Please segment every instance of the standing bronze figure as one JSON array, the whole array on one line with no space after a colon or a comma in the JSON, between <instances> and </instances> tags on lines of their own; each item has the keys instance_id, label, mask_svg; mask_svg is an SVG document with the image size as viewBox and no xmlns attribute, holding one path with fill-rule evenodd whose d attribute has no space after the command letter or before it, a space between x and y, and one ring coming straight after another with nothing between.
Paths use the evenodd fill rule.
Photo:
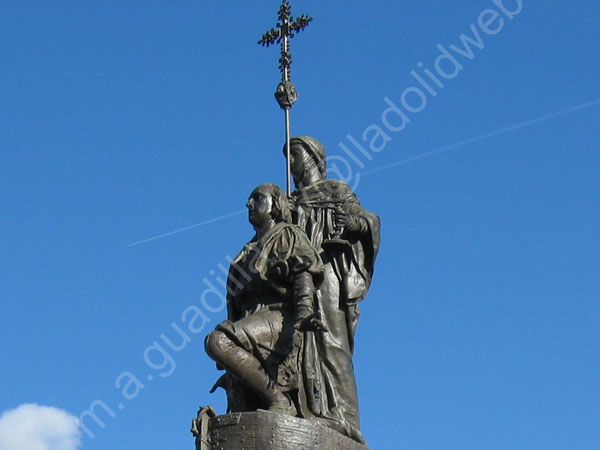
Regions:
<instances>
[{"instance_id":1,"label":"standing bronze figure","mask_svg":"<svg viewBox=\"0 0 600 450\"><path fill-rule=\"evenodd\" d=\"M347 184L341 181L326 179L326 157L323 145L313 137L302 136L291 139L291 168L296 190L292 195L293 207L293 222L305 230L313 245L320 253L325 269L323 282L317 292L316 301L323 316L323 322L330 332L309 334L305 345L313 348L304 352L313 359L305 362L311 374L308 381L312 410L315 416L324 418L347 435L363 443L359 422L358 398L352 360L355 333L359 315L358 303L364 299L370 286L380 239L380 221L376 215L362 208L358 199ZM333 241L338 245L326 245Z\"/></svg>"}]
</instances>

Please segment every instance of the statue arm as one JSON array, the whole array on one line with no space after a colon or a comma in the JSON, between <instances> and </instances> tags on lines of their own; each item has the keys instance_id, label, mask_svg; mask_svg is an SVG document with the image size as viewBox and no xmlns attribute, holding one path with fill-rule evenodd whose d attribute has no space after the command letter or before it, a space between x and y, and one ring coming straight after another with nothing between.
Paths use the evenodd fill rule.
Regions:
<instances>
[{"instance_id":1,"label":"statue arm","mask_svg":"<svg viewBox=\"0 0 600 450\"><path fill-rule=\"evenodd\" d=\"M271 250L270 267L269 273L275 282L277 280L291 287L290 293L294 308L296 328L305 331L323 331L326 327L321 323L320 318L315 312L315 305L314 301L316 286L322 282L324 269L319 255L308 239L304 231L297 226L289 225L284 228L273 243Z\"/></svg>"},{"instance_id":2,"label":"statue arm","mask_svg":"<svg viewBox=\"0 0 600 450\"><path fill-rule=\"evenodd\" d=\"M350 232L361 234L365 234L369 232L369 225L367 219L358 215L353 215L349 217L349 223L347 227Z\"/></svg>"},{"instance_id":3,"label":"statue arm","mask_svg":"<svg viewBox=\"0 0 600 450\"><path fill-rule=\"evenodd\" d=\"M302 331L329 331L323 323L319 312L315 310L314 296L315 290L313 279L310 273L306 272L301 272L294 277L294 287L293 292L295 304L295 327Z\"/></svg>"},{"instance_id":4,"label":"statue arm","mask_svg":"<svg viewBox=\"0 0 600 450\"><path fill-rule=\"evenodd\" d=\"M370 213L355 206L346 211L340 208L335 211L334 219L336 224L344 229L345 233L350 233L362 235L369 233L370 226L369 225L369 220L365 216Z\"/></svg>"}]
</instances>

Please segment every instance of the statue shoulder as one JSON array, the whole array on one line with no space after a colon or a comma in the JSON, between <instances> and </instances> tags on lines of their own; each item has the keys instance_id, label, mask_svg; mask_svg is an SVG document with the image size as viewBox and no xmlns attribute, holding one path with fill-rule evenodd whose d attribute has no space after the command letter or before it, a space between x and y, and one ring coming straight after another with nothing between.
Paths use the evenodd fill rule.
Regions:
<instances>
[{"instance_id":1,"label":"statue shoulder","mask_svg":"<svg viewBox=\"0 0 600 450\"><path fill-rule=\"evenodd\" d=\"M320 185L320 189L325 189L331 192L342 194L352 194L353 192L349 185L345 182L340 180L334 179L325 179L315 185Z\"/></svg>"},{"instance_id":2,"label":"statue shoulder","mask_svg":"<svg viewBox=\"0 0 600 450\"><path fill-rule=\"evenodd\" d=\"M295 191L292 195L292 202L295 204L300 204L313 201L321 201L325 199L341 198L354 196L354 193L348 184L342 181L334 179L326 179L317 182L307 187Z\"/></svg>"},{"instance_id":3,"label":"statue shoulder","mask_svg":"<svg viewBox=\"0 0 600 450\"><path fill-rule=\"evenodd\" d=\"M304 229L297 225L289 223L280 223L276 225L276 229L271 238L281 241L285 241L286 244L291 245L295 242L296 243L306 243L310 245L310 241Z\"/></svg>"},{"instance_id":4,"label":"statue shoulder","mask_svg":"<svg viewBox=\"0 0 600 450\"><path fill-rule=\"evenodd\" d=\"M260 265L264 268L261 272L265 274L265 279L272 279L278 281L286 279L294 274L306 271L310 273L318 280L323 271L322 262L318 252L311 243L304 230L300 227L296 225L285 223L278 223L267 242L263 246L264 260Z\"/></svg>"}]
</instances>

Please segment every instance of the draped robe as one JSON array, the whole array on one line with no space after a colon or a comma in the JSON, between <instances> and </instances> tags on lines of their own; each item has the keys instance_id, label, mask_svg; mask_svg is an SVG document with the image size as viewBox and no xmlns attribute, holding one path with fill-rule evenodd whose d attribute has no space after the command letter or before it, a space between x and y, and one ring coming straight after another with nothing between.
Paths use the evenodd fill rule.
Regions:
<instances>
[{"instance_id":1,"label":"draped robe","mask_svg":"<svg viewBox=\"0 0 600 450\"><path fill-rule=\"evenodd\" d=\"M307 272L312 276L314 285L319 286L323 276L323 267L320 257L300 227L284 223L279 223L260 239L250 241L231 262L227 284L228 319L215 328L225 334L237 345L255 356L269 375L278 385L283 392L297 392L302 387L302 335L295 330L295 304L293 282L297 274ZM227 392L229 412L253 411L266 406L240 381L227 374L216 383L215 387L223 387Z\"/></svg>"},{"instance_id":2,"label":"draped robe","mask_svg":"<svg viewBox=\"0 0 600 450\"><path fill-rule=\"evenodd\" d=\"M304 229L314 247L319 251L325 267L324 280L317 292L316 301L324 322L330 331L325 333L306 333L303 350L304 388L308 408L315 417L321 418L330 426L359 441L364 442L360 430L357 390L352 359L354 347L354 337L359 314L358 303L365 298L371 282L380 239L380 222L378 216L362 208L358 199L347 184L337 180L323 180L293 193L293 222ZM344 250L336 251L323 246L323 242L335 236L334 212L339 208L358 218L360 230L343 234L343 238L348 240L348 245Z\"/></svg>"}]
</instances>

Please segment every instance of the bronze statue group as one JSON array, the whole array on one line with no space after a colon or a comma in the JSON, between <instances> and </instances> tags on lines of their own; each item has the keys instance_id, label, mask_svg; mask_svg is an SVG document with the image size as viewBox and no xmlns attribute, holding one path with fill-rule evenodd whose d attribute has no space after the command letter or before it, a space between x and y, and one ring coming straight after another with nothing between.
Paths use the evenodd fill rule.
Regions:
<instances>
[{"instance_id":1,"label":"bronze statue group","mask_svg":"<svg viewBox=\"0 0 600 450\"><path fill-rule=\"evenodd\" d=\"M359 302L364 299L370 286L379 245L380 221L376 215L362 208L356 196L346 183L326 178L326 157L323 145L313 137L302 136L291 139L290 166L296 190L289 197L276 185L264 184L253 190L247 203L249 221L257 232L231 263L227 284L228 317L205 339L206 352L225 373L214 386L226 389L229 413L263 410L315 420L359 442L365 443L360 430L357 390L352 359L355 333L359 315Z\"/></svg>"}]
</instances>

